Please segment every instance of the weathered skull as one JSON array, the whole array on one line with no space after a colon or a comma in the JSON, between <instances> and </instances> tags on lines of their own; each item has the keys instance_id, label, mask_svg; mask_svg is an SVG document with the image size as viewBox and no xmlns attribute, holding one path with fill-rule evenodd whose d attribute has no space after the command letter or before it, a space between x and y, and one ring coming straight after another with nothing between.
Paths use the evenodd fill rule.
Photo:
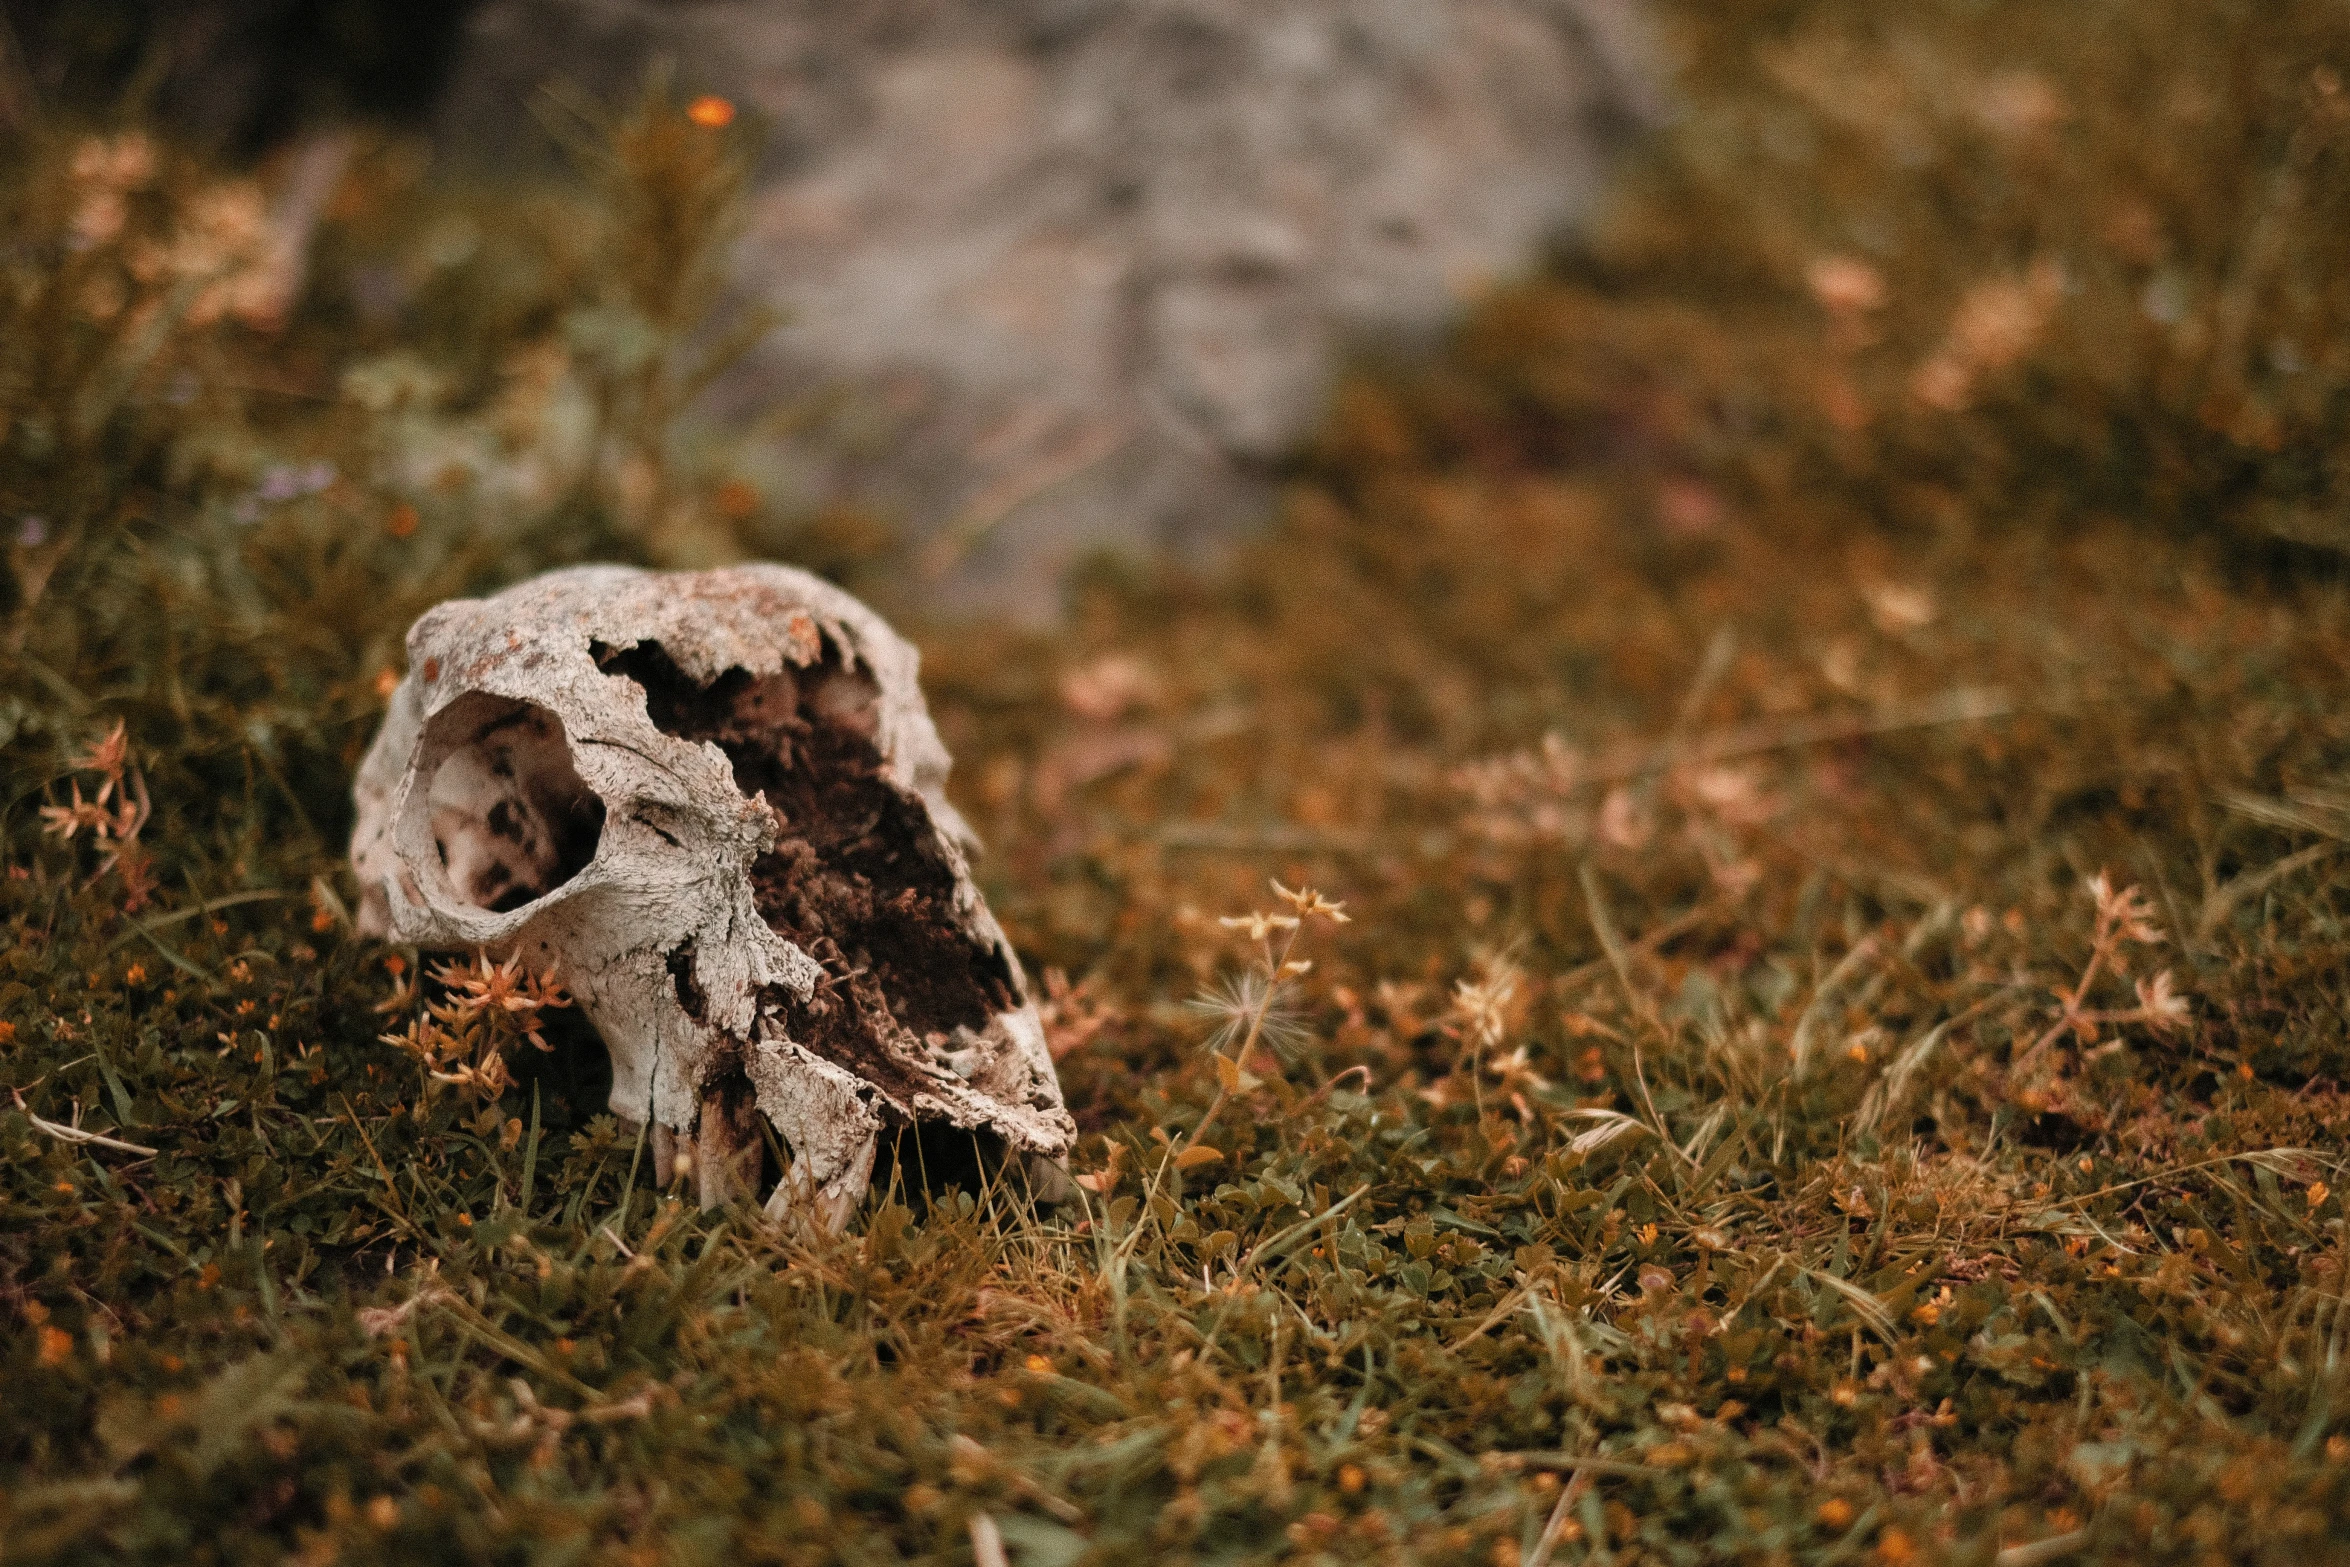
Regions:
<instances>
[{"instance_id":1,"label":"weathered skull","mask_svg":"<svg viewBox=\"0 0 2350 1567\"><path fill-rule=\"evenodd\" d=\"M548 573L488 599L445 602L420 618L407 637L410 670L358 775L353 859L363 890L361 929L430 948L486 947L555 966L605 1041L613 1064L612 1110L651 1127L662 1179L685 1146L705 1205L758 1191L767 1117L789 1155L767 1205L840 1228L867 1188L881 1138L919 1125L955 1127L1050 1183L1075 1134L1017 961L967 871L970 832L942 793L949 762L918 690L916 651L851 596L796 569L754 565L690 574L590 566Z\"/></svg>"}]
</instances>

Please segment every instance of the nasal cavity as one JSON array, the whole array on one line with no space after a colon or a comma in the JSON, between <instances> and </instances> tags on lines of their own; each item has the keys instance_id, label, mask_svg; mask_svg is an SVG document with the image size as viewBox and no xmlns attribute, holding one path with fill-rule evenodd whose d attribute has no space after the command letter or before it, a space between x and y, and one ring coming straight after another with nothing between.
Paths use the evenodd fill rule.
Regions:
<instances>
[{"instance_id":1,"label":"nasal cavity","mask_svg":"<svg viewBox=\"0 0 2350 1567\"><path fill-rule=\"evenodd\" d=\"M429 750L445 739L449 747L426 787L433 844L455 895L471 905L494 912L516 910L571 880L594 859L606 811L602 800L578 777L560 719L534 704L472 692L430 719L425 739Z\"/></svg>"}]
</instances>

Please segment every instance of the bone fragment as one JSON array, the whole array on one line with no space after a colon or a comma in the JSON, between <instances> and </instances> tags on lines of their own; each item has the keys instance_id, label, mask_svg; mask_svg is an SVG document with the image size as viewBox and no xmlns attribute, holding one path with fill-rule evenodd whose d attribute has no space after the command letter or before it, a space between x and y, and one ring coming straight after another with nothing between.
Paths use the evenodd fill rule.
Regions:
<instances>
[{"instance_id":1,"label":"bone fragment","mask_svg":"<svg viewBox=\"0 0 2350 1567\"><path fill-rule=\"evenodd\" d=\"M942 793L949 761L919 692L916 651L852 596L793 568L755 565L676 575L599 565L551 572L486 599L444 602L408 633L409 671L358 774L352 855L361 885L360 929L419 947L515 953L559 973L603 1038L613 1065L612 1111L650 1129L656 1178L666 1185L687 1164L704 1206L764 1197L767 1211L841 1229L863 1199L883 1145L930 1126L970 1135L987 1158L1023 1167L1039 1196L1053 1196L1074 1134L1018 961L971 880L972 834ZM775 1170L762 1120L787 1157Z\"/></svg>"}]
</instances>

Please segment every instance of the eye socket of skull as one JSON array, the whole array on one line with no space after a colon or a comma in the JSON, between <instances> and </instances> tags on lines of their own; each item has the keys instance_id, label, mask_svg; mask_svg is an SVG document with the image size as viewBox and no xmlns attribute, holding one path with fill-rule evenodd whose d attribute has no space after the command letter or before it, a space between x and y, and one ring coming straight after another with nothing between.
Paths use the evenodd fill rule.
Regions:
<instances>
[{"instance_id":1,"label":"eye socket of skull","mask_svg":"<svg viewBox=\"0 0 2350 1567\"><path fill-rule=\"evenodd\" d=\"M428 816L431 839L453 896L475 907L502 914L522 907L572 880L594 860L601 838L606 806L576 772L563 725L554 713L534 704L477 692L463 695L426 721L422 754L441 757L420 792Z\"/></svg>"}]
</instances>

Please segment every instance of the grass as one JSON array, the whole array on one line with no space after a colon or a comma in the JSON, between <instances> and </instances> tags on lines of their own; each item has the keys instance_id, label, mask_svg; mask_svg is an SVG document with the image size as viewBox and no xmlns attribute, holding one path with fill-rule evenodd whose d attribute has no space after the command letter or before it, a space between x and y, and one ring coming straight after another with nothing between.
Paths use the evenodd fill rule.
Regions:
<instances>
[{"instance_id":1,"label":"grass","mask_svg":"<svg viewBox=\"0 0 2350 1567\"><path fill-rule=\"evenodd\" d=\"M32 127L6 165L0 376L5 951L0 951L0 1554L33 1561L1202 1561L2304 1562L2336 1552L2350 1493L2343 1222L2350 744L2340 454L2350 386L2333 231L2344 176L2343 21L2322 7L1815 4L1674 12L1691 108L1590 243L1476 305L1443 354L1350 376L1265 538L1214 572L1091 570L1057 633L922 623L883 529L855 513L798 516L759 488L756 434L695 423L689 393L726 327L688 309L751 137L648 99L598 131L598 196L440 190L398 145L360 147L295 293L245 186L131 132ZM1081 1143L1082 1206L1037 1217L998 1192L927 1204L896 1190L830 1243L681 1203L602 1110L596 1045L559 1011L494 1103L439 1084L382 1034L419 961L350 935L346 788L417 610L590 555L686 565L746 551L820 560L917 630L992 903L1039 980ZM1271 878L1344 904L1290 930Z\"/></svg>"}]
</instances>

